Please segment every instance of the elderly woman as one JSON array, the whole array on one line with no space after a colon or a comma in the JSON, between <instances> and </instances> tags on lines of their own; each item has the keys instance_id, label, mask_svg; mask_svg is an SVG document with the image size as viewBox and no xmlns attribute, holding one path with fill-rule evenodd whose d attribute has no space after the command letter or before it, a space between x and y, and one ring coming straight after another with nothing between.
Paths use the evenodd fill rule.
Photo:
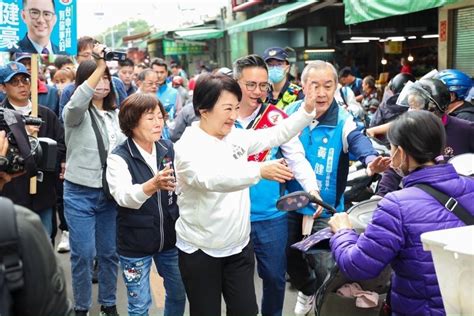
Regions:
<instances>
[{"instance_id":1,"label":"elderly woman","mask_svg":"<svg viewBox=\"0 0 474 316\"><path fill-rule=\"evenodd\" d=\"M193 97L193 103L196 115L200 116L200 121L187 128L179 141L175 144L178 200L180 215L176 223L177 243L179 250L179 264L190 306L190 315L221 315L221 295L223 295L227 306L227 315L257 315L257 307L253 280L254 272L254 253L250 238L250 205L248 188L263 178L283 182L292 178L292 173L282 159L265 162L248 162L248 156L279 145L289 140L313 120L316 101L314 92L307 97L307 101L296 114L282 121L274 127L258 130L236 129L234 125L236 119L242 94L239 84L228 76L202 74L197 81Z\"/></svg>"},{"instance_id":2,"label":"elderly woman","mask_svg":"<svg viewBox=\"0 0 474 316\"><path fill-rule=\"evenodd\" d=\"M178 207L176 203L175 184L172 165L175 157L171 141L160 139L164 125L164 109L160 101L152 94L137 93L130 96L122 103L119 115L120 127L128 139L116 147L112 154L108 157L107 178L110 190L118 205L117 228L117 239L120 264L128 295L128 315L147 315L151 304L150 281L149 274L153 260L158 272L163 279L166 292L164 315L183 315L186 301L185 292L178 266L178 251L175 246L176 236L174 226L179 214Z\"/></svg>"},{"instance_id":3,"label":"elderly woman","mask_svg":"<svg viewBox=\"0 0 474 316\"><path fill-rule=\"evenodd\" d=\"M456 227L465 225L460 219L432 196L415 185L425 184L453 198L466 209L470 216L474 216L474 179L459 176L451 164L436 164L437 157L443 154L446 136L441 120L429 111L413 111L404 114L391 124L388 135L391 146L392 168L403 177L404 189L388 194L380 201L372 219L364 234L359 236L353 231L346 213L336 215L328 222L335 234L331 239L331 249L339 267L347 277L353 280L369 279L377 276L390 263L394 271L391 292L391 307L394 315L441 315L445 314L431 254L423 251L420 235L425 232Z\"/></svg>"}]
</instances>

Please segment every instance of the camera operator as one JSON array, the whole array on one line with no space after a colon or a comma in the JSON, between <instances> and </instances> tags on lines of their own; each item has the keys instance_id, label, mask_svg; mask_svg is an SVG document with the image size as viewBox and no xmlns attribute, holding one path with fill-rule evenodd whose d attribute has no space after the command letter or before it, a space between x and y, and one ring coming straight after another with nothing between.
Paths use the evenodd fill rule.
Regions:
<instances>
[{"instance_id":1,"label":"camera operator","mask_svg":"<svg viewBox=\"0 0 474 316\"><path fill-rule=\"evenodd\" d=\"M31 135L37 132L39 137L47 137L57 141L57 170L53 172L48 172L40 170L37 177L37 194L30 194L30 178L27 174L15 178L9 183L5 185L0 195L10 198L15 203L26 207L34 211L39 215L48 235L51 235L52 229L52 209L56 202L56 180L59 175L59 166L65 159L64 130L54 112L45 106L38 105L38 115L43 121L42 126L26 126L27 133ZM25 66L17 62L11 62L0 68L0 82L6 93L6 97L0 106L7 109L15 110L24 115L30 115L32 108L32 104L29 98L31 93L31 85L30 76Z\"/></svg>"},{"instance_id":2,"label":"camera operator","mask_svg":"<svg viewBox=\"0 0 474 316\"><path fill-rule=\"evenodd\" d=\"M65 278L63 271L56 261L53 250L43 229L38 216L31 211L19 205L15 205L14 210L18 234L17 238L18 246L13 251L7 252L0 244L0 266L6 263L6 256L19 255L19 259L22 264L23 285L11 290L11 284L0 284L0 315L44 316L55 315L61 316L72 315L72 306L67 298ZM17 177L22 176L25 172L12 173L0 172L0 193L5 184ZM5 131L0 131L0 158L5 159L9 144ZM0 269L0 278L6 277L7 269ZM8 219L0 216L2 220ZM15 236L7 236L13 239ZM1 211L6 212L3 208Z\"/></svg>"}]
</instances>

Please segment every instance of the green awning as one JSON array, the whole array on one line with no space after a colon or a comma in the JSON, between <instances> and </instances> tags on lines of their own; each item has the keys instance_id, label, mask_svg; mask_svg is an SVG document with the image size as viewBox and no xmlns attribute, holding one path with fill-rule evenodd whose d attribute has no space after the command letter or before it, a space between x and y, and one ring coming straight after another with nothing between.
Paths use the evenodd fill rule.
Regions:
<instances>
[{"instance_id":1,"label":"green awning","mask_svg":"<svg viewBox=\"0 0 474 316\"><path fill-rule=\"evenodd\" d=\"M179 36L181 38L187 40L201 40L216 39L221 38L225 35L223 30L213 29L189 29L185 30L175 31L175 34Z\"/></svg>"},{"instance_id":2,"label":"green awning","mask_svg":"<svg viewBox=\"0 0 474 316\"><path fill-rule=\"evenodd\" d=\"M161 39L165 36L167 32L165 31L158 31L160 32L153 33L149 36L148 41L152 41Z\"/></svg>"},{"instance_id":3,"label":"green awning","mask_svg":"<svg viewBox=\"0 0 474 316\"><path fill-rule=\"evenodd\" d=\"M401 15L405 14L429 9L457 2L459 0L344 0L345 12L345 23L346 25L369 21L397 15Z\"/></svg>"},{"instance_id":4,"label":"green awning","mask_svg":"<svg viewBox=\"0 0 474 316\"><path fill-rule=\"evenodd\" d=\"M293 11L303 8L319 1L315 0L306 0L304 1L300 1L294 2L289 4L281 5L274 9L266 12L260 15L256 16L237 24L231 26L227 28L228 33L232 34L240 32L248 32L257 30L264 29L275 26L280 25L287 22L288 15Z\"/></svg>"}]
</instances>

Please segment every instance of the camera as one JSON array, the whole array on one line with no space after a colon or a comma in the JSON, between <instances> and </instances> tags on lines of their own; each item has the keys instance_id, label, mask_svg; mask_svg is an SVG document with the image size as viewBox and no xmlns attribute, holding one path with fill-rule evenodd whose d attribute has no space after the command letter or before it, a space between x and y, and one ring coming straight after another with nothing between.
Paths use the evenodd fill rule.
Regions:
<instances>
[{"instance_id":1,"label":"camera","mask_svg":"<svg viewBox=\"0 0 474 316\"><path fill-rule=\"evenodd\" d=\"M127 56L127 55L125 52L113 51L112 50L108 48L104 48L104 58L106 61L110 61L114 60L118 61L122 61L126 60Z\"/></svg>"},{"instance_id":2,"label":"camera","mask_svg":"<svg viewBox=\"0 0 474 316\"><path fill-rule=\"evenodd\" d=\"M4 108L0 108L0 130L4 130L9 143L8 150L5 157L0 157L0 170L11 174L26 171L28 175L35 176L38 170L52 172L56 170L57 145L56 141L49 138L38 138L27 135L25 125L41 126L42 122L41 118L34 117L23 115L16 111Z\"/></svg>"}]
</instances>

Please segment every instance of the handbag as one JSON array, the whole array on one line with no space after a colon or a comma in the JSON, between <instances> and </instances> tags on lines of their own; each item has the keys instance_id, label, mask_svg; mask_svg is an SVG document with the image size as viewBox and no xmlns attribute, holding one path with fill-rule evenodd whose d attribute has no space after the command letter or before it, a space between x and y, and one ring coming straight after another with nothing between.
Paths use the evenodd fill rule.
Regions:
<instances>
[{"instance_id":1,"label":"handbag","mask_svg":"<svg viewBox=\"0 0 474 316\"><path fill-rule=\"evenodd\" d=\"M109 187L106 178L106 170L107 166L106 163L107 155L101 133L100 133L98 125L94 115L92 112L91 108L88 109L91 119L92 123L92 127L94 131L97 141L100 160L102 168L102 188L104 192L105 196L108 200L114 200L113 196L111 195Z\"/></svg>"}]
</instances>

